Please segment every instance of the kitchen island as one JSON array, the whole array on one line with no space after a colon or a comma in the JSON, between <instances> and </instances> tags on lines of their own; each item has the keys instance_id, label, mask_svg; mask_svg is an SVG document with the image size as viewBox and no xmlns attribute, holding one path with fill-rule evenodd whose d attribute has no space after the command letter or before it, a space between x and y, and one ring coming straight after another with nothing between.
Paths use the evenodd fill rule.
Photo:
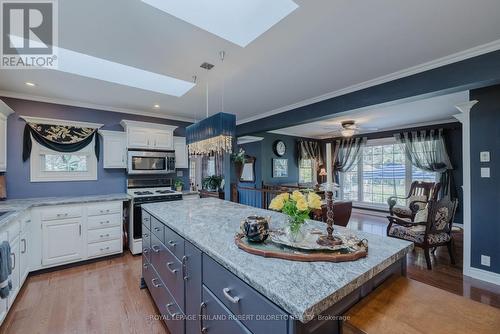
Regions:
<instances>
[{"instance_id":1,"label":"kitchen island","mask_svg":"<svg viewBox=\"0 0 500 334\"><path fill-rule=\"evenodd\" d=\"M341 324L339 318L343 313L391 275L405 275L406 265L406 253L413 248L412 243L335 226L336 233L353 234L368 241L369 249L367 257L353 262L332 263L322 262L299 262L261 257L244 252L234 244L234 236L239 230L241 220L251 215L271 216L271 228L283 226L286 217L282 214L212 198L148 204L143 206L143 244L143 280L150 291L172 334L184 333L271 333L275 334L296 333L339 333ZM327 228L323 223L310 221L312 227Z\"/></svg>"}]
</instances>

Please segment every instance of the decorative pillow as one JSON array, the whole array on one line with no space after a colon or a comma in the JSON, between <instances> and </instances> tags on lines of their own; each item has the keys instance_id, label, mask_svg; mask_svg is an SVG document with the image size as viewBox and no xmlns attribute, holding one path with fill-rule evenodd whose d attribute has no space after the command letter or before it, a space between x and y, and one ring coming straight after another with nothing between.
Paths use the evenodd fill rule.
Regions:
<instances>
[{"instance_id":1,"label":"decorative pillow","mask_svg":"<svg viewBox=\"0 0 500 334\"><path fill-rule=\"evenodd\" d=\"M421 222L427 222L429 210L429 208L428 203L424 208L416 212L414 219L414 222L420 223Z\"/></svg>"},{"instance_id":2,"label":"decorative pillow","mask_svg":"<svg viewBox=\"0 0 500 334\"><path fill-rule=\"evenodd\" d=\"M409 206L411 202L418 201L427 202L428 199L427 196L423 195L412 195L414 196L410 196L407 201L407 205ZM419 210L425 209L426 203L422 203L418 202L420 203L415 203L419 208Z\"/></svg>"},{"instance_id":3,"label":"decorative pillow","mask_svg":"<svg viewBox=\"0 0 500 334\"><path fill-rule=\"evenodd\" d=\"M446 226L448 222L449 218L449 211L447 207L442 207L437 210L435 220L435 229L439 231L439 230L443 230Z\"/></svg>"}]
</instances>

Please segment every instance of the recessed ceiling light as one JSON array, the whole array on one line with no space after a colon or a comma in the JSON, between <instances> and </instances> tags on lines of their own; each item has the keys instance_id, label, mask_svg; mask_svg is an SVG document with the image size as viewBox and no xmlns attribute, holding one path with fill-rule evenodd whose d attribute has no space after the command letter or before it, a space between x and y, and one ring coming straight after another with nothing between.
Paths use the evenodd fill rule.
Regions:
<instances>
[{"instance_id":1,"label":"recessed ceiling light","mask_svg":"<svg viewBox=\"0 0 500 334\"><path fill-rule=\"evenodd\" d=\"M248 0L242 1L212 0L208 1L190 0L175 1L155 0L141 0L144 2L162 11L238 45L244 47L257 38L296 9L298 6L293 0Z\"/></svg>"},{"instance_id":2,"label":"recessed ceiling light","mask_svg":"<svg viewBox=\"0 0 500 334\"><path fill-rule=\"evenodd\" d=\"M58 61L57 68L47 68L49 69L78 75L86 77L132 87L169 95L179 97L183 95L196 85L195 83L148 71L96 57L77 52L59 47L53 46L53 51L57 56ZM17 43L23 43L23 38L9 34L10 39Z\"/></svg>"},{"instance_id":3,"label":"recessed ceiling light","mask_svg":"<svg viewBox=\"0 0 500 334\"><path fill-rule=\"evenodd\" d=\"M153 108L158 109L160 108L160 105L159 104L155 104L153 107Z\"/></svg>"},{"instance_id":4,"label":"recessed ceiling light","mask_svg":"<svg viewBox=\"0 0 500 334\"><path fill-rule=\"evenodd\" d=\"M35 83L29 82L25 82L25 85L32 87L35 87L37 85Z\"/></svg>"}]
</instances>

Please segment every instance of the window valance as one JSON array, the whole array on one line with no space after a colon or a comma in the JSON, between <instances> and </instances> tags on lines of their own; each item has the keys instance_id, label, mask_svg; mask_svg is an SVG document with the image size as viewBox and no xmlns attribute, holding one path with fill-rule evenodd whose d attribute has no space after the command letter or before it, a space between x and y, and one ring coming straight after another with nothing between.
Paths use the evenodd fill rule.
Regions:
<instances>
[{"instance_id":1,"label":"window valance","mask_svg":"<svg viewBox=\"0 0 500 334\"><path fill-rule=\"evenodd\" d=\"M97 160L99 160L100 148L99 137L96 128L78 127L75 126L61 125L39 124L28 122L25 127L24 131L23 146L23 161L26 161L30 157L32 146L32 142L31 138L33 138L41 145L55 151L62 152L75 152L80 150L87 146L94 140L94 149Z\"/></svg>"}]
</instances>

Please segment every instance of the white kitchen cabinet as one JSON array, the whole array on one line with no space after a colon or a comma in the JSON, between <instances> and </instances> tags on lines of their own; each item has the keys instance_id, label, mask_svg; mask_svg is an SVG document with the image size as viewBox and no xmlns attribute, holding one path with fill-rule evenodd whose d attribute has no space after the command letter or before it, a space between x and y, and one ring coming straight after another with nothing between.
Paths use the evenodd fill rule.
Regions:
<instances>
[{"instance_id":1,"label":"white kitchen cabinet","mask_svg":"<svg viewBox=\"0 0 500 334\"><path fill-rule=\"evenodd\" d=\"M0 172L5 172L7 165L7 117L14 111L10 108L4 102L0 100Z\"/></svg>"},{"instance_id":2,"label":"white kitchen cabinet","mask_svg":"<svg viewBox=\"0 0 500 334\"><path fill-rule=\"evenodd\" d=\"M174 142L175 158L175 168L187 168L189 167L188 162L188 151L186 143L186 138L184 137L173 137Z\"/></svg>"},{"instance_id":3,"label":"white kitchen cabinet","mask_svg":"<svg viewBox=\"0 0 500 334\"><path fill-rule=\"evenodd\" d=\"M14 240L10 242L11 251L12 265L12 272L10 278L12 284L12 288L9 294L8 299L8 304L10 308L14 302L15 298L19 292L20 286L20 240L19 236L16 236Z\"/></svg>"},{"instance_id":4,"label":"white kitchen cabinet","mask_svg":"<svg viewBox=\"0 0 500 334\"><path fill-rule=\"evenodd\" d=\"M58 264L83 259L84 255L84 246L85 242L83 238L84 234L82 231L82 222L81 218L74 218L72 219L67 219L42 222L42 264L43 266Z\"/></svg>"},{"instance_id":5,"label":"white kitchen cabinet","mask_svg":"<svg viewBox=\"0 0 500 334\"><path fill-rule=\"evenodd\" d=\"M0 324L6 316L8 308L8 299L0 299ZM0 243L8 240L8 234L5 232L1 232L0 235Z\"/></svg>"},{"instance_id":6,"label":"white kitchen cabinet","mask_svg":"<svg viewBox=\"0 0 500 334\"><path fill-rule=\"evenodd\" d=\"M22 285L27 277L29 273L30 257L30 253L29 249L28 244L30 240L28 231L21 233L20 240L20 245L19 243L20 252L19 256L20 278L20 284Z\"/></svg>"},{"instance_id":7,"label":"white kitchen cabinet","mask_svg":"<svg viewBox=\"0 0 500 334\"><path fill-rule=\"evenodd\" d=\"M127 166L126 162L127 156L127 137L125 132L113 131L100 130L99 132L103 139L103 168L126 168Z\"/></svg>"},{"instance_id":8,"label":"white kitchen cabinet","mask_svg":"<svg viewBox=\"0 0 500 334\"><path fill-rule=\"evenodd\" d=\"M178 127L162 124L141 122L128 120L123 120L119 123L124 127L127 138L127 144L128 148L160 150L174 150L173 135L174 130Z\"/></svg>"}]
</instances>

